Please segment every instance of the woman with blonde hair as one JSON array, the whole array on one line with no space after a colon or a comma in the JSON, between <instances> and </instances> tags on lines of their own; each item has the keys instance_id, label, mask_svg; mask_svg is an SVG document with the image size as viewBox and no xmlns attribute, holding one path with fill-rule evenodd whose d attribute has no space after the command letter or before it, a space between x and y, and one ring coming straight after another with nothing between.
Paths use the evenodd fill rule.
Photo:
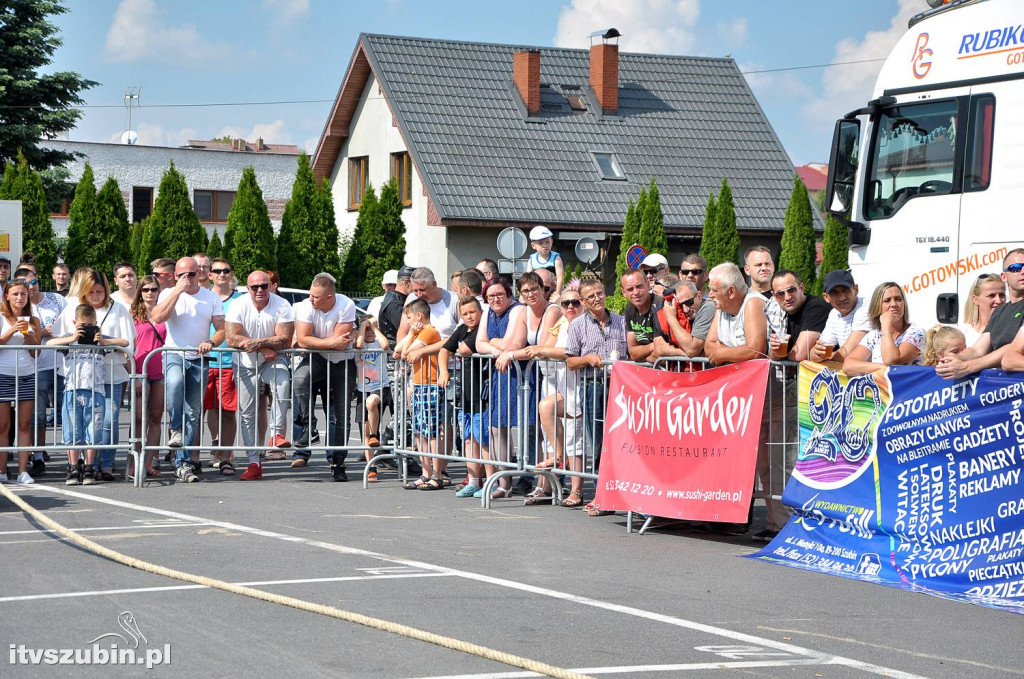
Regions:
<instances>
[{"instance_id":1,"label":"woman with blonde hair","mask_svg":"<svg viewBox=\"0 0 1024 679\"><path fill-rule=\"evenodd\" d=\"M15 430L18 447L18 484L30 484L34 482L27 470L34 431L33 420L35 397L35 363L32 350L19 350L0 351L0 444L6 445L12 421L12 410L16 413L17 421ZM3 298L0 304L0 344L7 346L38 345L41 334L39 319L32 315L28 287L25 279L14 279L3 287ZM0 451L0 482L7 483L8 451Z\"/></svg>"},{"instance_id":2,"label":"woman with blonde hair","mask_svg":"<svg viewBox=\"0 0 1024 679\"><path fill-rule=\"evenodd\" d=\"M864 375L892 365L908 365L920 362L925 334L924 328L910 322L908 306L901 286L894 282L884 282L876 288L870 301L869 318L873 330L868 333L846 358L842 370L849 375Z\"/></svg>"},{"instance_id":3,"label":"woman with blonde hair","mask_svg":"<svg viewBox=\"0 0 1024 679\"><path fill-rule=\"evenodd\" d=\"M68 306L54 322L53 335L59 337L75 326L75 308L79 302L88 304L96 310L97 320L101 335L109 341L110 346L125 347L132 353L135 339L135 326L126 307L113 301L107 276L96 270L86 268L75 271L68 295ZM119 415L123 390L130 377L126 362L119 355L112 355L108 357L106 382L104 388L106 403L102 431L99 442L100 446L119 443ZM99 451L99 476L104 481L114 481L115 448L101 447Z\"/></svg>"},{"instance_id":4,"label":"woman with blonde hair","mask_svg":"<svg viewBox=\"0 0 1024 679\"><path fill-rule=\"evenodd\" d=\"M964 335L967 346L973 345L985 331L994 309L1006 302L1006 286L999 274L987 273L979 276L973 284L963 306L963 322L957 326Z\"/></svg>"}]
</instances>

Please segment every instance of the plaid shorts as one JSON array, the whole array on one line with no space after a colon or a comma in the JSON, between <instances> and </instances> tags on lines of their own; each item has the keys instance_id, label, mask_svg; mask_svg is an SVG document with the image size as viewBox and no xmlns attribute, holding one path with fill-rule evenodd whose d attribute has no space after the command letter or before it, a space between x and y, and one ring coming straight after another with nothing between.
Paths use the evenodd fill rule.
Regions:
<instances>
[{"instance_id":1,"label":"plaid shorts","mask_svg":"<svg viewBox=\"0 0 1024 679\"><path fill-rule=\"evenodd\" d=\"M439 388L436 384L432 385L418 385L414 385L411 406L413 434L427 438L437 438L439 431L443 405Z\"/></svg>"}]
</instances>

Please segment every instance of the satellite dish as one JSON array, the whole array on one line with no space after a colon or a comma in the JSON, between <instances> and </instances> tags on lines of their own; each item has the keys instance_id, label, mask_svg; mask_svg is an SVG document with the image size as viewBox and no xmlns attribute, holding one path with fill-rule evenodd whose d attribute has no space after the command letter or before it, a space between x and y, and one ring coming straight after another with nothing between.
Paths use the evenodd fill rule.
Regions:
<instances>
[{"instance_id":1,"label":"satellite dish","mask_svg":"<svg viewBox=\"0 0 1024 679\"><path fill-rule=\"evenodd\" d=\"M508 227L501 231L497 239L497 248L502 257L508 259L520 259L527 250L529 243L526 234L520 229L513 227Z\"/></svg>"},{"instance_id":2,"label":"satellite dish","mask_svg":"<svg viewBox=\"0 0 1024 679\"><path fill-rule=\"evenodd\" d=\"M600 255L600 249L596 240L591 237L584 237L577 240L575 248L575 254L577 259L581 262L589 265L598 259Z\"/></svg>"},{"instance_id":3,"label":"satellite dish","mask_svg":"<svg viewBox=\"0 0 1024 679\"><path fill-rule=\"evenodd\" d=\"M138 135L135 131L129 130L125 130L121 135L121 143L128 145L135 145L138 140Z\"/></svg>"}]
</instances>

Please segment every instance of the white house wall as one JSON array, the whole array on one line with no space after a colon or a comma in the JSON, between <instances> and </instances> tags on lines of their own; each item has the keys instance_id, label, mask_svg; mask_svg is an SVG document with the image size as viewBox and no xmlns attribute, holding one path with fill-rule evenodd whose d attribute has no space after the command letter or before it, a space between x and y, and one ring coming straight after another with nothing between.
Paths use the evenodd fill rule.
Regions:
<instances>
[{"instance_id":1,"label":"white house wall","mask_svg":"<svg viewBox=\"0 0 1024 679\"><path fill-rule=\"evenodd\" d=\"M184 176L192 199L194 190L236 191L245 166L253 166L275 230L279 229L284 206L290 197L298 162L298 156L287 154L226 151L203 149L158 147L59 140L50 140L42 144L54 149L85 154L86 158L79 158L67 164L72 183L80 180L87 160L93 168L98 191L110 175L116 179L125 198L129 217L132 213L132 187L152 187L155 202L161 179L171 161ZM67 218L53 217L52 221L58 236L66 236ZM209 231L215 226L223 238L224 222L203 222Z\"/></svg>"},{"instance_id":2,"label":"white house wall","mask_svg":"<svg viewBox=\"0 0 1024 679\"><path fill-rule=\"evenodd\" d=\"M359 210L349 210L349 158L368 157L369 166L368 171L369 180L377 193L390 179L391 154L408 151L397 126L393 125L393 115L375 79L371 74L363 91L349 127L349 135L344 143L330 178L339 233L343 239L354 232ZM448 267L446 228L427 225L427 201L419 174L414 163L411 186L412 205L404 209L402 215L406 230L406 250L405 263L414 266L428 266L440 282L447 275Z\"/></svg>"}]
</instances>

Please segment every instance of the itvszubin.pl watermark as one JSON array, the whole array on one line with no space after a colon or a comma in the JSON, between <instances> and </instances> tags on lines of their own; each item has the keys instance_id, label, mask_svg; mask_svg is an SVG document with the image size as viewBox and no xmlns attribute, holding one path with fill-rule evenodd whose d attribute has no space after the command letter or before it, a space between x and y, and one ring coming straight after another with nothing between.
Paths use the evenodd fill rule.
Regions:
<instances>
[{"instance_id":1,"label":"itvszubin.pl watermark","mask_svg":"<svg viewBox=\"0 0 1024 679\"><path fill-rule=\"evenodd\" d=\"M14 665L101 665L144 666L148 669L171 663L171 644L164 644L162 648L148 646L148 641L139 628L132 613L124 610L118 617L118 623L125 634L114 632L101 635L79 648L31 648L21 644L9 644L9 664Z\"/></svg>"}]
</instances>

